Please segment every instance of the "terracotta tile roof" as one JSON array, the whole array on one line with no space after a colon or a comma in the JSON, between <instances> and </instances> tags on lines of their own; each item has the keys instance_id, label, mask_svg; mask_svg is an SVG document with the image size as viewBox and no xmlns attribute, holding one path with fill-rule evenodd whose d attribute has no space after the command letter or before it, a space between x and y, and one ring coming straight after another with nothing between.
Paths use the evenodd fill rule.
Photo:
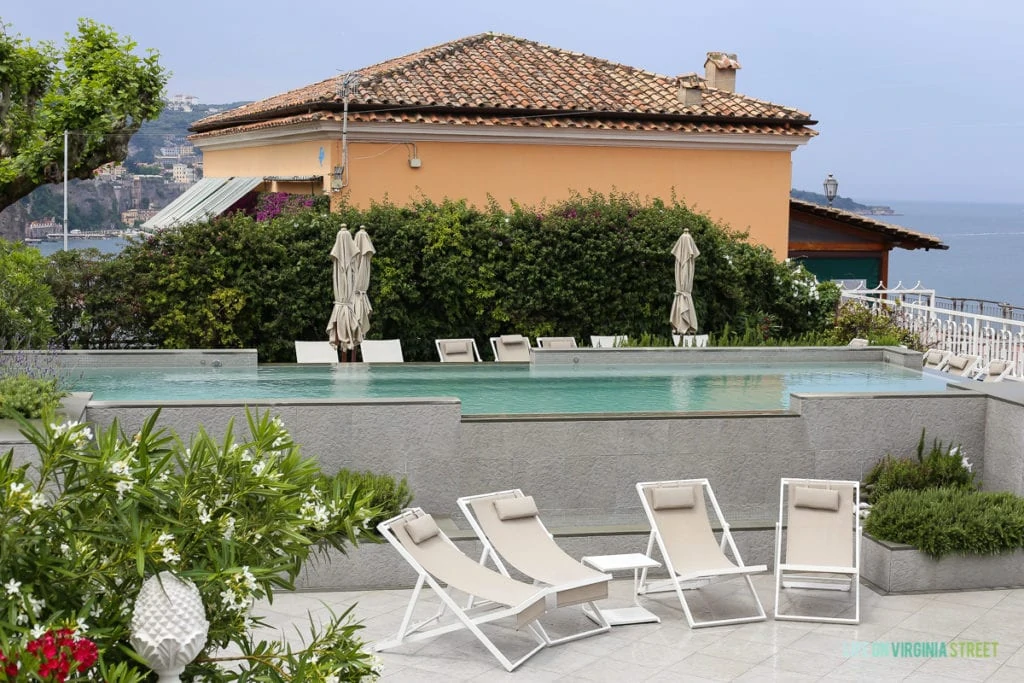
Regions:
<instances>
[{"instance_id":1,"label":"terracotta tile roof","mask_svg":"<svg viewBox=\"0 0 1024 683\"><path fill-rule=\"evenodd\" d=\"M797 199L790 198L791 209L835 220L851 226L887 236L897 242L897 246L906 249L916 249L921 248L928 249L949 250L948 246L937 237L898 226L878 221L862 215Z\"/></svg>"},{"instance_id":2,"label":"terracotta tile roof","mask_svg":"<svg viewBox=\"0 0 1024 683\"><path fill-rule=\"evenodd\" d=\"M359 83L349 101L350 120L375 121L411 120L454 124L515 125L566 125L576 127L634 127L646 129L687 130L686 125L738 126L734 133L779 126L792 135L814 136L810 115L795 109L709 87L703 79L697 79L703 96L698 104L685 106L678 96L679 84L688 77L666 76L503 34L485 33L457 40L361 69ZM343 100L339 93L344 73L335 77L199 120L191 127L197 134L273 122L282 126L289 117L341 110ZM534 123L514 123L512 118L527 115L539 117Z\"/></svg>"}]
</instances>

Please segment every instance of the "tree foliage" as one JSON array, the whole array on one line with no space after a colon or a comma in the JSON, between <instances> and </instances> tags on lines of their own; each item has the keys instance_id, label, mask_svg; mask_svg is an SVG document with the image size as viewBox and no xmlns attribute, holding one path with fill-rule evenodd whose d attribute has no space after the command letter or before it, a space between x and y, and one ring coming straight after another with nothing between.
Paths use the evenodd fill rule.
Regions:
<instances>
[{"instance_id":1,"label":"tree foliage","mask_svg":"<svg viewBox=\"0 0 1024 683\"><path fill-rule=\"evenodd\" d=\"M157 52L150 50L143 56L135 55L136 43L89 19L79 19L77 35L68 34L63 49L45 41L35 44L10 31L11 27L0 22L0 210L44 184L59 182L63 179L64 131L70 131L68 146L68 177L86 179L103 163L125 160L129 140L145 120L155 118L163 107L162 96L168 73L159 65Z\"/></svg>"},{"instance_id":2,"label":"tree foliage","mask_svg":"<svg viewBox=\"0 0 1024 683\"><path fill-rule=\"evenodd\" d=\"M0 349L25 348L38 348L46 345L53 335L51 319L55 304L55 299L43 278L47 263L45 258L35 249L20 243L12 243L0 238Z\"/></svg>"}]
</instances>

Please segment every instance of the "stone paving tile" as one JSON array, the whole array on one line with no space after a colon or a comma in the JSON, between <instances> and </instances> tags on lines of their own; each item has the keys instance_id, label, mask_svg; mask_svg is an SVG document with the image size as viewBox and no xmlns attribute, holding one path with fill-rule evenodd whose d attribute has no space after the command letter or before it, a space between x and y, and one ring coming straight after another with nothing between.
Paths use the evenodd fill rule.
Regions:
<instances>
[{"instance_id":1,"label":"stone paving tile","mask_svg":"<svg viewBox=\"0 0 1024 683\"><path fill-rule=\"evenodd\" d=\"M641 603L662 618L662 622L615 627L609 632L543 650L510 675L469 631L458 631L379 653L384 668L382 680L392 683L464 680L569 681L792 681L831 680L982 681L1024 681L1024 589L896 596L884 596L862 589L861 625L844 625L772 620L713 628L690 629L673 594L641 598ZM342 593L279 593L272 604L257 603L253 613L264 616L269 624L260 637L283 638L296 646L309 634L310 614L315 625L356 602L355 618L363 623L362 638L369 643L394 636L404 614L411 590L391 590ZM996 656L985 658L948 658L853 656L852 647L887 647L890 642L953 641L998 641ZM691 600L696 609L721 615L750 607L743 582L723 582ZM533 644L530 636L500 622L483 629L511 658L527 652ZM545 616L545 626L553 636L593 626L578 611L564 610ZM767 612L771 613L772 577L755 577L755 586ZM612 584L612 603L629 604L631 582L620 579ZM425 593L415 618L431 616L439 604L436 597Z\"/></svg>"}]
</instances>

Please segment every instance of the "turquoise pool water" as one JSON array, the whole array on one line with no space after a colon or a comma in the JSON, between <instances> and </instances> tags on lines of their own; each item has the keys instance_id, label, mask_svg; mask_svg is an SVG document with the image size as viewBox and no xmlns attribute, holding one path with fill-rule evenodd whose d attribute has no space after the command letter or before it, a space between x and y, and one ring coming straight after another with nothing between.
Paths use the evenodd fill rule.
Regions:
<instances>
[{"instance_id":1,"label":"turquoise pool water","mask_svg":"<svg viewBox=\"0 0 1024 683\"><path fill-rule=\"evenodd\" d=\"M507 365L483 363L470 365L406 364L392 366L352 364L332 366L268 366L244 369L86 369L74 390L93 392L93 400L115 401L234 400L306 398L356 399L410 397L459 397L463 414L596 413L774 410L788 407L791 393L944 391L948 379L884 363L819 364L815 363L764 364L558 365Z\"/></svg>"}]
</instances>

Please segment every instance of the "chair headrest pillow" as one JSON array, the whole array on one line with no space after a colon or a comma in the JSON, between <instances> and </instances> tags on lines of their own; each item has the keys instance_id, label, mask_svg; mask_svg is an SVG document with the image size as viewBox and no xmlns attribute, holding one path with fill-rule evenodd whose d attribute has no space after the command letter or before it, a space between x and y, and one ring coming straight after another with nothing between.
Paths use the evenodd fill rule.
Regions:
<instances>
[{"instance_id":1,"label":"chair headrest pillow","mask_svg":"<svg viewBox=\"0 0 1024 683\"><path fill-rule=\"evenodd\" d=\"M494 501L494 506L500 520L505 521L524 518L535 517L539 514L533 496L525 496L523 497L505 498Z\"/></svg>"},{"instance_id":2,"label":"chair headrest pillow","mask_svg":"<svg viewBox=\"0 0 1024 683\"><path fill-rule=\"evenodd\" d=\"M693 508L695 504L694 490L694 486L660 486L653 489L652 496L652 505L655 510L680 509Z\"/></svg>"},{"instance_id":3,"label":"chair headrest pillow","mask_svg":"<svg viewBox=\"0 0 1024 683\"><path fill-rule=\"evenodd\" d=\"M471 345L469 341L463 340L457 341L448 341L443 344L444 348L445 354L466 354L471 353Z\"/></svg>"},{"instance_id":4,"label":"chair headrest pillow","mask_svg":"<svg viewBox=\"0 0 1024 683\"><path fill-rule=\"evenodd\" d=\"M516 334L509 335L500 335L500 343L504 345L511 344L518 344L525 343L526 339L522 335Z\"/></svg>"},{"instance_id":5,"label":"chair headrest pillow","mask_svg":"<svg viewBox=\"0 0 1024 683\"><path fill-rule=\"evenodd\" d=\"M964 369L968 361L967 357L959 356L953 356L948 362L949 366L955 369L962 370Z\"/></svg>"},{"instance_id":6,"label":"chair headrest pillow","mask_svg":"<svg viewBox=\"0 0 1024 683\"><path fill-rule=\"evenodd\" d=\"M438 535L441 532L431 514L426 514L405 524L405 528L413 542L418 545Z\"/></svg>"},{"instance_id":7,"label":"chair headrest pillow","mask_svg":"<svg viewBox=\"0 0 1024 683\"><path fill-rule=\"evenodd\" d=\"M839 507L840 498L838 490L803 487L797 486L794 492L794 506L800 508L816 509L832 511L838 511Z\"/></svg>"}]
</instances>

